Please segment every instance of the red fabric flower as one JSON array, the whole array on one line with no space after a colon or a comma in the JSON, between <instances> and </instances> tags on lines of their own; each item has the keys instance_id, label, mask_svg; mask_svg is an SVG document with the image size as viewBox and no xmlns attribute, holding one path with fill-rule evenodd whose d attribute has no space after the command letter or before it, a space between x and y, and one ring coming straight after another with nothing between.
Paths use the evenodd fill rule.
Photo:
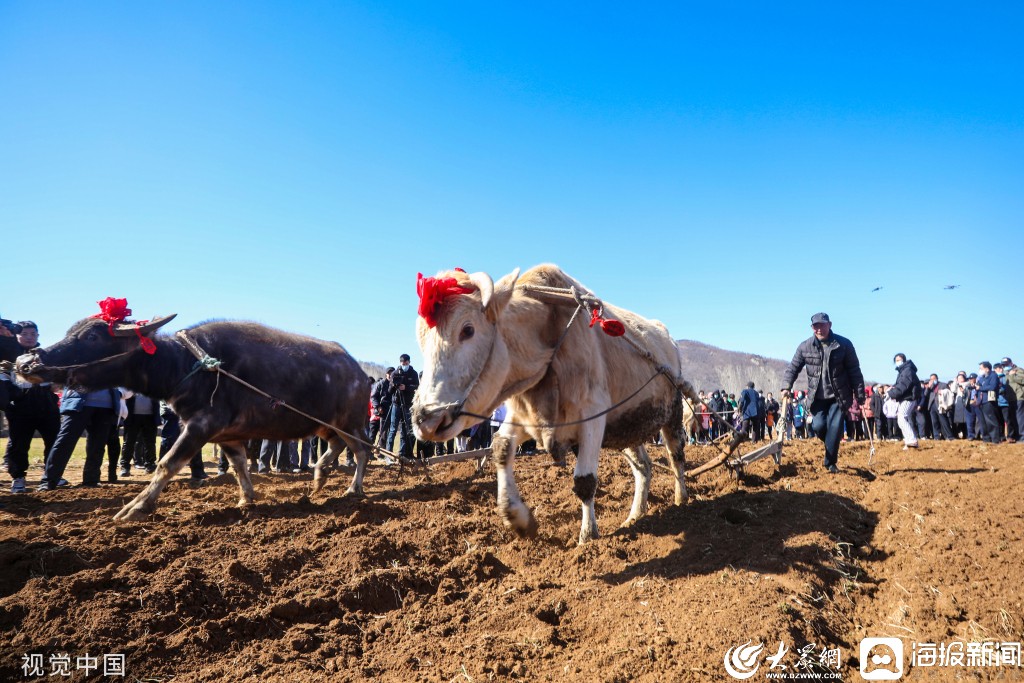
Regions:
<instances>
[{"instance_id":1,"label":"red fabric flower","mask_svg":"<svg viewBox=\"0 0 1024 683\"><path fill-rule=\"evenodd\" d=\"M113 325L126 319L133 312L127 306L127 299L121 298L106 297L103 301L97 302L102 311L89 317L94 318L101 319L108 323L108 332L113 336Z\"/></svg>"},{"instance_id":2,"label":"red fabric flower","mask_svg":"<svg viewBox=\"0 0 1024 683\"><path fill-rule=\"evenodd\" d=\"M101 319L108 323L108 333L114 337L114 325L125 321L132 312L127 306L127 300L123 298L106 297L103 301L97 302L101 309L100 313L95 314L89 317ZM136 332L143 350L148 354L153 355L156 350L156 345L151 339L143 336L140 329L148 320L135 322Z\"/></svg>"},{"instance_id":3,"label":"red fabric flower","mask_svg":"<svg viewBox=\"0 0 1024 683\"><path fill-rule=\"evenodd\" d=\"M434 328L437 324L437 309L447 298L458 295L471 293L474 288L459 285L457 280L451 277L441 278L423 277L422 273L418 273L416 289L419 300L418 313L425 321L430 328ZM465 272L456 267L457 272Z\"/></svg>"},{"instance_id":4,"label":"red fabric flower","mask_svg":"<svg viewBox=\"0 0 1024 683\"><path fill-rule=\"evenodd\" d=\"M615 337L624 335L625 331L624 325L619 321L606 319L601 315L602 311L599 307L592 310L592 316L589 326L593 327L596 323L600 322L600 327L605 334Z\"/></svg>"}]
</instances>

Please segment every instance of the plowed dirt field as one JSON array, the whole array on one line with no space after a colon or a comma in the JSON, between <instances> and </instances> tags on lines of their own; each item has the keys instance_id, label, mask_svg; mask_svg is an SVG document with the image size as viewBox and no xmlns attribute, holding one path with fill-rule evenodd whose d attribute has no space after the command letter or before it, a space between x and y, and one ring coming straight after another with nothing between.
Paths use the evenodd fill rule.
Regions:
<instances>
[{"instance_id":1,"label":"plowed dirt field","mask_svg":"<svg viewBox=\"0 0 1024 683\"><path fill-rule=\"evenodd\" d=\"M309 500L310 475L253 475L259 502L245 514L237 508L238 490L232 475L217 476L198 488L176 479L161 496L157 513L144 523L114 523L112 516L144 482L19 495L0 494L0 681L33 680L22 668L27 655L42 654L49 675L52 654L70 654L72 680L86 680L76 658L123 653L128 680L155 681L609 681L728 681L723 661L728 649L746 642L766 644L755 680L764 680L765 656L790 647L779 663L795 673L801 648L840 650L839 680L860 681L858 644L865 636L898 636L910 651L912 642L1020 642L1022 637L1024 562L1024 445L924 442L921 451L905 453L894 443L881 444L869 472L867 443L843 444L838 476L823 472L819 442L787 443L780 469L769 459L752 465L739 486L721 468L691 482L689 504L672 507L670 474L656 468L649 515L628 530L618 526L628 513L634 480L621 454L603 453L597 504L601 539L578 548L579 506L572 492L572 472L542 455L517 460L518 485L541 525L538 539L519 539L497 517L493 471L475 477L472 462L433 467L429 481L418 471L370 467L363 500L341 497L350 475L335 473L322 494ZM910 668L904 680L1022 680L1019 667ZM716 453L706 446L687 449L691 467Z\"/></svg>"}]
</instances>

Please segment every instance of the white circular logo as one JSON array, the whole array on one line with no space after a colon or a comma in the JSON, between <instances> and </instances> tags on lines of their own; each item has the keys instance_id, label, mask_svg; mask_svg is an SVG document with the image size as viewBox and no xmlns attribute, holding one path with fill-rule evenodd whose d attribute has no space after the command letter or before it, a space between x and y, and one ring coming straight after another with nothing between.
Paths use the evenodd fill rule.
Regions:
<instances>
[{"instance_id":1,"label":"white circular logo","mask_svg":"<svg viewBox=\"0 0 1024 683\"><path fill-rule=\"evenodd\" d=\"M748 679L756 673L760 665L758 656L765 646L761 643L753 646L749 640L745 644L729 648L724 658L724 664L727 671L731 676L737 679Z\"/></svg>"}]
</instances>

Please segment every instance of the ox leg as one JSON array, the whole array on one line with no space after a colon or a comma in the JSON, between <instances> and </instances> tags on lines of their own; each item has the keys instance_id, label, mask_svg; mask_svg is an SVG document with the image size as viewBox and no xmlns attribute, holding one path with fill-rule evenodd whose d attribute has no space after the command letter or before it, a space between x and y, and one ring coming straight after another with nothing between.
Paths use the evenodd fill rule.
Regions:
<instances>
[{"instance_id":1,"label":"ox leg","mask_svg":"<svg viewBox=\"0 0 1024 683\"><path fill-rule=\"evenodd\" d=\"M346 496L364 496L363 483L366 467L370 458L370 449L363 443L354 439L349 439L341 437L348 446L355 457L356 463L355 473L352 481L345 493Z\"/></svg>"},{"instance_id":2,"label":"ox leg","mask_svg":"<svg viewBox=\"0 0 1024 683\"><path fill-rule=\"evenodd\" d=\"M139 521L156 510L156 500L169 481L181 470L202 447L207 440L209 434L193 426L193 422L186 423L182 432L169 451L158 463L153 477L149 484L137 497L127 504L115 515L114 519L124 521Z\"/></svg>"},{"instance_id":3,"label":"ox leg","mask_svg":"<svg viewBox=\"0 0 1024 683\"><path fill-rule=\"evenodd\" d=\"M515 482L513 469L518 438L515 428L506 423L493 438L491 446L496 468L498 511L507 526L510 526L519 536L536 537L538 525L530 509L525 505Z\"/></svg>"},{"instance_id":4,"label":"ox leg","mask_svg":"<svg viewBox=\"0 0 1024 683\"><path fill-rule=\"evenodd\" d=\"M683 424L673 422L662 428L662 436L670 456L670 463L675 481L674 504L678 506L686 503L688 495L685 479L685 456L684 451L686 439Z\"/></svg>"},{"instance_id":5,"label":"ox leg","mask_svg":"<svg viewBox=\"0 0 1024 683\"><path fill-rule=\"evenodd\" d=\"M635 448L628 448L624 450L624 454L633 471L635 483L634 497L629 515L622 526L628 526L636 522L648 511L648 497L650 486L652 470L652 464L644 445L640 445Z\"/></svg>"},{"instance_id":6,"label":"ox leg","mask_svg":"<svg viewBox=\"0 0 1024 683\"><path fill-rule=\"evenodd\" d=\"M248 461L244 442L222 443L221 447L233 470L239 483L240 493L239 506L244 507L253 503L255 498L255 494L249 474Z\"/></svg>"},{"instance_id":7,"label":"ox leg","mask_svg":"<svg viewBox=\"0 0 1024 683\"><path fill-rule=\"evenodd\" d=\"M597 478L600 447L605 426L605 421L603 417L587 423L580 430L579 448L574 473L573 491L581 501L582 513L581 529L578 543L582 545L599 536L594 503L597 487Z\"/></svg>"},{"instance_id":8,"label":"ox leg","mask_svg":"<svg viewBox=\"0 0 1024 683\"><path fill-rule=\"evenodd\" d=\"M311 495L314 495L320 491L326 483L328 475L326 469L327 464L333 461L335 457L339 456L346 444L336 432L332 432L327 436L328 444L328 450L319 459L316 463L314 469L313 487Z\"/></svg>"}]
</instances>

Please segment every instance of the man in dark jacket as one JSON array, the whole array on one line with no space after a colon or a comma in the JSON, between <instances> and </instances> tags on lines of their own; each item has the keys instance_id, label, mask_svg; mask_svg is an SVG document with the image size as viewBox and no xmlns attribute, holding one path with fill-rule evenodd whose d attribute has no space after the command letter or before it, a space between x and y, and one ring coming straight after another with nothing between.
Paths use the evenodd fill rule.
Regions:
<instances>
[{"instance_id":1,"label":"man in dark jacket","mask_svg":"<svg viewBox=\"0 0 1024 683\"><path fill-rule=\"evenodd\" d=\"M124 422L124 445L121 452L119 476L126 477L131 475L130 465L152 474L156 469L157 453L156 446L157 430L161 421L160 402L141 394L134 393L126 401L128 414Z\"/></svg>"},{"instance_id":2,"label":"man in dark jacket","mask_svg":"<svg viewBox=\"0 0 1024 683\"><path fill-rule=\"evenodd\" d=\"M390 388L391 378L395 368L388 367L383 377L375 383L371 391L370 403L373 414L379 419L370 421L369 440L373 443L377 443L378 439L386 439L389 430L392 399ZM391 444L384 446L390 451Z\"/></svg>"},{"instance_id":3,"label":"man in dark jacket","mask_svg":"<svg viewBox=\"0 0 1024 683\"><path fill-rule=\"evenodd\" d=\"M393 401L391 412L391 423L388 430L387 442L389 446L393 444L396 431L400 430L400 455L409 459L413 458L413 447L415 440L412 432L410 411L414 395L419 383L418 373L413 369L410 363L410 357L403 353L400 357L400 366L392 373L391 390Z\"/></svg>"},{"instance_id":4,"label":"man in dark jacket","mask_svg":"<svg viewBox=\"0 0 1024 683\"><path fill-rule=\"evenodd\" d=\"M855 349L851 341L832 332L832 324L827 313L815 313L811 319L813 336L800 344L783 378L783 395L788 394L801 370L806 367L808 382L808 396L810 400L811 430L825 445L824 466L829 473L837 473L837 455L842 434L843 416L853 402L863 403L865 399L864 381Z\"/></svg>"},{"instance_id":5,"label":"man in dark jacket","mask_svg":"<svg viewBox=\"0 0 1024 683\"><path fill-rule=\"evenodd\" d=\"M6 411L9 429L9 438L4 458L8 473L12 478L11 493L25 493L27 489L25 480L29 463L29 452L33 436L37 429L43 440L44 453L49 451L55 440L60 424L57 398L50 383L25 386L12 377L9 384L9 404ZM22 329L16 336L20 348L25 352L38 346L38 328L34 322L22 321L19 325Z\"/></svg>"},{"instance_id":6,"label":"man in dark jacket","mask_svg":"<svg viewBox=\"0 0 1024 683\"><path fill-rule=\"evenodd\" d=\"M940 382L937 375L933 373L929 376L928 387L929 392L928 397L928 409L932 426L933 439L937 440L941 439L948 440L953 440L953 435L952 430L946 415L941 409L940 402L940 395L943 389L947 388L945 383Z\"/></svg>"},{"instance_id":7,"label":"man in dark jacket","mask_svg":"<svg viewBox=\"0 0 1024 683\"><path fill-rule=\"evenodd\" d=\"M0 320L0 362L12 363L25 351L15 336L17 327L12 321ZM0 370L0 411L7 411L13 392L12 377L13 371Z\"/></svg>"},{"instance_id":8,"label":"man in dark jacket","mask_svg":"<svg viewBox=\"0 0 1024 683\"><path fill-rule=\"evenodd\" d=\"M918 448L919 444L915 421L916 408L923 395L921 384L916 372L916 365L902 353L896 353L893 360L898 374L896 382L888 391L888 396L899 403L897 415L897 421L905 442L904 450Z\"/></svg>"},{"instance_id":9,"label":"man in dark jacket","mask_svg":"<svg viewBox=\"0 0 1024 683\"><path fill-rule=\"evenodd\" d=\"M1006 375L1009 388L1013 392L1014 399L1012 402L1016 407L1016 415L1018 427L1018 431L1024 439L1024 369L1015 365L1009 357L1003 357L1002 362Z\"/></svg>"},{"instance_id":10,"label":"man in dark jacket","mask_svg":"<svg viewBox=\"0 0 1024 683\"><path fill-rule=\"evenodd\" d=\"M982 433L982 440L990 443L997 444L1002 442L1001 425L1001 420L998 414L997 400L1000 389L1000 384L997 376L992 370L992 366L988 361L984 361L979 364L977 391L977 398L980 410L979 428Z\"/></svg>"}]
</instances>

